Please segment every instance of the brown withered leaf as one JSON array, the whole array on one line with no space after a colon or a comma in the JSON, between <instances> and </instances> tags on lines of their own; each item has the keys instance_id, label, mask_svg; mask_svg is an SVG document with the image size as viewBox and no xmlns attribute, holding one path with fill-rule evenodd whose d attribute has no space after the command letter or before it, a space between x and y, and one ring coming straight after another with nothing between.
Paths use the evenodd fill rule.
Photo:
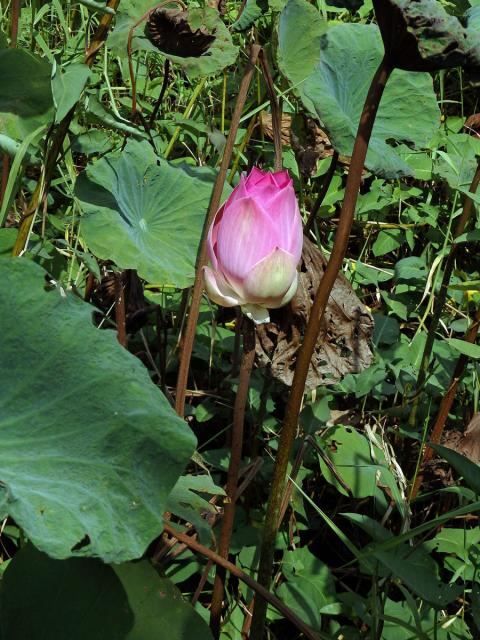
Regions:
<instances>
[{"instance_id":1,"label":"brown withered leaf","mask_svg":"<svg viewBox=\"0 0 480 640\"><path fill-rule=\"evenodd\" d=\"M443 444L447 447L450 448L463 455L476 464L480 464L480 413L476 413L471 419L464 433L457 431L449 431L445 436Z\"/></svg>"},{"instance_id":2,"label":"brown withered leaf","mask_svg":"<svg viewBox=\"0 0 480 640\"><path fill-rule=\"evenodd\" d=\"M465 122L463 128L465 132L480 138L480 113L476 113L468 117Z\"/></svg>"},{"instance_id":3,"label":"brown withered leaf","mask_svg":"<svg viewBox=\"0 0 480 640\"><path fill-rule=\"evenodd\" d=\"M299 115L294 118L288 114L282 114L281 135L282 144L291 147L295 154L299 168L305 179L311 177L316 171L318 160L333 156L334 150L327 135L314 120L303 115ZM273 139L273 132L272 117L270 113L264 111L260 113L260 124L263 132L266 137Z\"/></svg>"},{"instance_id":4,"label":"brown withered leaf","mask_svg":"<svg viewBox=\"0 0 480 640\"><path fill-rule=\"evenodd\" d=\"M306 381L306 388L309 390L321 385L335 384L348 373L360 372L372 362L371 338L373 330L373 318L366 308L359 300L345 277L339 274L331 293ZM298 352L309 317L314 296L325 269L326 261L320 250L305 237L304 242L298 290L290 304L280 309L271 310L271 322L257 327L256 355L258 366L269 367L273 377L291 387Z\"/></svg>"},{"instance_id":5,"label":"brown withered leaf","mask_svg":"<svg viewBox=\"0 0 480 640\"><path fill-rule=\"evenodd\" d=\"M181 57L198 57L205 53L215 39L215 34L209 32L204 26L193 31L188 22L188 12L175 9L167 9L157 8L151 12L146 23L145 34L154 45L164 53Z\"/></svg>"}]
</instances>

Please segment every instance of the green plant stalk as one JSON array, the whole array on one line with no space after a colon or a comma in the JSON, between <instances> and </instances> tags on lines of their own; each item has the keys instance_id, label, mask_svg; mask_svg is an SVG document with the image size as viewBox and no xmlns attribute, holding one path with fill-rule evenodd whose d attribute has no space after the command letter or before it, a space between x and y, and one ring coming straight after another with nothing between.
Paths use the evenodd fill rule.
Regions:
<instances>
[{"instance_id":1,"label":"green plant stalk","mask_svg":"<svg viewBox=\"0 0 480 640\"><path fill-rule=\"evenodd\" d=\"M392 70L388 61L385 57L380 64L371 83L361 116L354 145L342 208L331 254L322 279L316 293L302 345L298 355L293 382L287 405L274 468L272 482L265 520L258 573L258 582L266 588L270 587L279 515L283 494L285 489L287 468L297 427L307 374L328 300L345 255L352 225L367 150L379 104L386 84ZM257 594L255 601L250 638L254 640L263 640L267 601Z\"/></svg>"},{"instance_id":2,"label":"green plant stalk","mask_svg":"<svg viewBox=\"0 0 480 640\"><path fill-rule=\"evenodd\" d=\"M31 199L22 218L14 247L12 252L13 256L18 256L23 252L35 220L36 214L41 203L48 191L58 157L61 151L77 106L75 105L60 122L56 130L45 161L45 167L42 178L38 181ZM102 17L85 56L84 63L91 67L98 52L105 42L114 15L107 13ZM116 11L121 0L109 0L106 6Z\"/></svg>"},{"instance_id":3,"label":"green plant stalk","mask_svg":"<svg viewBox=\"0 0 480 640\"><path fill-rule=\"evenodd\" d=\"M177 379L175 408L178 414L183 417L187 382L196 327L198 319L201 298L203 290L203 267L207 262L207 248L206 243L208 230L213 221L219 206L227 171L232 155L241 114L243 109L260 49L259 45L254 44L251 48L248 63L243 76L231 122L230 130L225 146L221 164L219 170L212 194L208 214L205 221L202 239L197 259L196 275L192 293L190 308L183 342Z\"/></svg>"},{"instance_id":4,"label":"green plant stalk","mask_svg":"<svg viewBox=\"0 0 480 640\"><path fill-rule=\"evenodd\" d=\"M231 450L226 487L226 499L224 505L224 512L218 547L218 552L221 557L227 558L233 529L236 506L236 499L242 454L244 429L245 411L248 395L250 378L255 356L255 328L253 322L246 318L242 318L242 324L244 339L242 360L240 370L238 387L235 399L233 420ZM218 638L220 634L222 605L224 595L225 569L217 566L210 609L210 625L214 638Z\"/></svg>"},{"instance_id":5,"label":"green plant stalk","mask_svg":"<svg viewBox=\"0 0 480 640\"><path fill-rule=\"evenodd\" d=\"M183 114L183 119L188 119L192 112L198 98L206 82L206 78L202 78L200 82L196 86L193 92L189 102ZM180 134L181 130L181 126L179 124L175 129L171 139L163 155L166 158L168 158Z\"/></svg>"}]
</instances>

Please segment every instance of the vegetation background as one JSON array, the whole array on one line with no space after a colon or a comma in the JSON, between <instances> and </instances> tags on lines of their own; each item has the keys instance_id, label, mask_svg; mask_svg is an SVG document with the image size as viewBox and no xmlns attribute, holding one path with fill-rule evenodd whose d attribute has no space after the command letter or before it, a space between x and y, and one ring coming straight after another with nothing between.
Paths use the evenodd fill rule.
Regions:
<instances>
[{"instance_id":1,"label":"vegetation background","mask_svg":"<svg viewBox=\"0 0 480 640\"><path fill-rule=\"evenodd\" d=\"M411 1L270 0L153 3L147 0L13 1L0 3L0 149L2 156L0 220L0 561L0 637L18 640L117 639L211 639L312 638L390 640L463 640L480 635L479 544L480 473L479 370L480 274L478 208L480 5L476 0ZM310 288L302 318L287 309L272 315L273 324L257 329L256 357L251 325L235 310L218 308L201 294L202 228L246 171L256 166L266 171L286 167L294 181L309 242L301 273ZM342 266L325 313L307 385L294 382L302 412L293 415L294 443L280 439L297 357L317 287L329 296L321 277L331 256L339 256ZM352 159L357 129L369 87L383 63L385 85L365 162ZM392 14L407 20L416 46L397 48L386 23ZM349 201L353 222L344 260L336 230L346 219ZM348 173L359 185L358 202L344 197Z\"/></svg>"}]
</instances>

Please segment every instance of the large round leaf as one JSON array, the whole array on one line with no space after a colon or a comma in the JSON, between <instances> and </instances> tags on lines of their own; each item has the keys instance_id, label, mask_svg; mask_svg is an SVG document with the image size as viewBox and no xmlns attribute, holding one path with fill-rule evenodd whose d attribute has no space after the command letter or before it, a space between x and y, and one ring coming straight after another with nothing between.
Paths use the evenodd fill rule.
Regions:
<instances>
[{"instance_id":1,"label":"large round leaf","mask_svg":"<svg viewBox=\"0 0 480 640\"><path fill-rule=\"evenodd\" d=\"M0 296L2 311L0 318L0 440L0 516L11 515L38 548L57 558L79 555L99 556L106 561L118 562L139 557L148 545L162 530L162 518L168 494L187 463L195 445L194 437L183 421L177 417L140 362L119 345L113 332L97 330L91 322L93 308L75 296L58 290L45 291L45 272L37 265L24 259L3 259L1 263Z\"/></svg>"},{"instance_id":2,"label":"large round leaf","mask_svg":"<svg viewBox=\"0 0 480 640\"><path fill-rule=\"evenodd\" d=\"M321 39L321 44L318 48L317 62L312 72L297 86L300 96L306 108L321 121L337 151L342 155L351 155L361 112L371 81L383 55L383 45L378 28L374 25L345 24L332 27ZM366 160L366 166L373 172L386 177L397 177L414 173L387 141L405 142L419 148L426 145L439 126L440 116L431 78L428 74L395 70L392 75L382 99L374 127ZM306 8L302 0L290 0L281 16L279 28L279 62L283 72L295 86L301 79L301 73L295 63L296 47L288 43L303 41L305 32L309 32L313 23L311 7ZM311 49L307 68L311 69Z\"/></svg>"},{"instance_id":3,"label":"large round leaf","mask_svg":"<svg viewBox=\"0 0 480 640\"><path fill-rule=\"evenodd\" d=\"M153 283L174 285L181 288L189 286L194 280L195 262L205 217L210 199L215 173L209 169L191 169L185 166L174 166L163 159L157 166L157 158L147 142L130 141L124 150L107 155L84 172L77 181L76 192L85 215L82 221L81 229L89 247L99 258L113 260L119 267L136 269L141 277Z\"/></svg>"},{"instance_id":4,"label":"large round leaf","mask_svg":"<svg viewBox=\"0 0 480 640\"><path fill-rule=\"evenodd\" d=\"M189 603L184 601L181 594L169 579L160 577L148 561L109 566L95 559L76 558L65 560L53 560L28 544L15 555L5 572L0 591L0 639L31 640L121 640L157 640L163 637L167 627L169 640L183 640L188 637L197 640L211 640L212 636L206 624Z\"/></svg>"}]
</instances>

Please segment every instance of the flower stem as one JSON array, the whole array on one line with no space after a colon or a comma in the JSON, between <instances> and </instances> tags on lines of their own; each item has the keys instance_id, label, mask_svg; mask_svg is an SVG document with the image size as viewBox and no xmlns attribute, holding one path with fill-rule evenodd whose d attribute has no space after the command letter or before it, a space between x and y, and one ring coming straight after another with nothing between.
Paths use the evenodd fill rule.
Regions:
<instances>
[{"instance_id":1,"label":"flower stem","mask_svg":"<svg viewBox=\"0 0 480 640\"><path fill-rule=\"evenodd\" d=\"M343 203L331 255L316 293L302 345L298 355L293 382L285 413L273 474L262 539L258 575L258 581L263 587L270 588L279 513L285 487L287 467L297 427L307 374L329 296L343 262L353 221L357 197L367 150L379 104L387 81L392 70L385 57L380 64L372 81L361 116L353 150ZM262 640L267 606L267 601L257 593L253 614L250 640Z\"/></svg>"},{"instance_id":2,"label":"flower stem","mask_svg":"<svg viewBox=\"0 0 480 640\"><path fill-rule=\"evenodd\" d=\"M249 58L240 87L222 160L212 194L208 214L205 221L202 240L197 259L197 268L186 329L181 354L177 380L175 409L181 417L184 413L186 388L196 326L198 318L201 298L203 290L203 282L202 269L207 262L207 251L206 242L208 229L212 223L219 206L227 171L231 158L241 115L246 99L255 66L261 46L253 44L251 48Z\"/></svg>"},{"instance_id":3,"label":"flower stem","mask_svg":"<svg viewBox=\"0 0 480 640\"><path fill-rule=\"evenodd\" d=\"M267 58L264 50L262 48L259 58L264 78L266 84L270 102L272 117L272 123L274 146L274 168L276 172L281 171L283 166L282 159L282 144L281 137L282 115L279 103L277 97Z\"/></svg>"},{"instance_id":4,"label":"flower stem","mask_svg":"<svg viewBox=\"0 0 480 640\"><path fill-rule=\"evenodd\" d=\"M243 337L243 353L239 377L239 382L234 407L230 461L228 470L224 511L218 548L219 555L223 558L227 558L233 529L239 476L243 445L245 411L248 395L250 378L255 356L255 328L252 321L244 317L242 321ZM225 578L225 568L217 567L214 584L211 605L210 625L214 638L218 638L220 633L221 617Z\"/></svg>"}]
</instances>

